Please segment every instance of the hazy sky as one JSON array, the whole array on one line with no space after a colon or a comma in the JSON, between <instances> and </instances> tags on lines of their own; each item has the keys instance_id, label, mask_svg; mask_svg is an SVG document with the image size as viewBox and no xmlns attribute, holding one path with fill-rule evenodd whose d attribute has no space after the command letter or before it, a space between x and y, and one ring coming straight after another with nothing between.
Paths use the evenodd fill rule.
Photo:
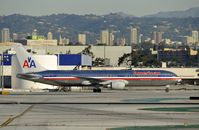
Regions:
<instances>
[{"instance_id":1,"label":"hazy sky","mask_svg":"<svg viewBox=\"0 0 199 130\"><path fill-rule=\"evenodd\" d=\"M138 16L142 16L144 15L156 13L161 11L165 11L184 10L193 7L199 7L199 0L0 0L0 15L8 15L16 13L38 16L43 15L55 14L59 13L78 14L95 14L100 15L107 14L113 12L122 12Z\"/></svg>"}]
</instances>

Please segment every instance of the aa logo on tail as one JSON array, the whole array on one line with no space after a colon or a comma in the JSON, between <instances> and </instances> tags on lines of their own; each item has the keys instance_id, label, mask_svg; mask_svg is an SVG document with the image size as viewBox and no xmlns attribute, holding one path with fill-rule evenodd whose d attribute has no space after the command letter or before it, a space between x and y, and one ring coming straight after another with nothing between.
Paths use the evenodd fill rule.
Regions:
<instances>
[{"instance_id":1,"label":"aa logo on tail","mask_svg":"<svg viewBox=\"0 0 199 130\"><path fill-rule=\"evenodd\" d=\"M35 61L30 58L32 57L28 57L28 59L24 61L23 66L23 68L33 68L31 67L36 68L36 66Z\"/></svg>"}]
</instances>

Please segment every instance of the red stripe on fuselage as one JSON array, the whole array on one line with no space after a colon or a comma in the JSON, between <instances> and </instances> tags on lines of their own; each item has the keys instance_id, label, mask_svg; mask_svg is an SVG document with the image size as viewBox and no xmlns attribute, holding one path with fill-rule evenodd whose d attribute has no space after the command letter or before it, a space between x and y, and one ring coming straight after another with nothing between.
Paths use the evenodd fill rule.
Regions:
<instances>
[{"instance_id":1,"label":"red stripe on fuselage","mask_svg":"<svg viewBox=\"0 0 199 130\"><path fill-rule=\"evenodd\" d=\"M155 78L151 77L141 77L139 78L140 77L133 78L135 77L130 78L132 77L127 78L123 77L125 78L120 77L122 78L116 77L115 78L109 77L111 78L107 77L108 78L97 78L95 79L108 80L128 80L126 81L131 80L172 80L176 81L181 79L177 77L159 77ZM70 77L44 77L44 79L51 80L79 80L82 78ZM96 77L93 77L90 79L94 78Z\"/></svg>"}]
</instances>

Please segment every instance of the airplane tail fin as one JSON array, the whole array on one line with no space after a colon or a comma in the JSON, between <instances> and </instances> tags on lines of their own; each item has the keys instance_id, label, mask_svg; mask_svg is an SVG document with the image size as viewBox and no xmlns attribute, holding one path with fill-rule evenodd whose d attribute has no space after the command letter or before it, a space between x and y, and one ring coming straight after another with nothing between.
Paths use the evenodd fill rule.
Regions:
<instances>
[{"instance_id":1,"label":"airplane tail fin","mask_svg":"<svg viewBox=\"0 0 199 130\"><path fill-rule=\"evenodd\" d=\"M31 72L35 72L39 71L46 70L46 68L40 65L38 61L30 54L29 54L23 46L22 44L18 43L17 42L14 46L14 49L16 53L17 59L21 67L23 73Z\"/></svg>"}]
</instances>

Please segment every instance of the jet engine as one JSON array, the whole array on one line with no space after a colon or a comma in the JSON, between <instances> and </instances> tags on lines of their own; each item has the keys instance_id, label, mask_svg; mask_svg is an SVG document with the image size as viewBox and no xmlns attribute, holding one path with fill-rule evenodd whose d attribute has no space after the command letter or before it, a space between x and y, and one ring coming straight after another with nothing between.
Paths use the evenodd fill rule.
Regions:
<instances>
[{"instance_id":1,"label":"jet engine","mask_svg":"<svg viewBox=\"0 0 199 130\"><path fill-rule=\"evenodd\" d=\"M127 84L123 81L112 81L108 87L109 88L117 90L124 90L126 85Z\"/></svg>"}]
</instances>

